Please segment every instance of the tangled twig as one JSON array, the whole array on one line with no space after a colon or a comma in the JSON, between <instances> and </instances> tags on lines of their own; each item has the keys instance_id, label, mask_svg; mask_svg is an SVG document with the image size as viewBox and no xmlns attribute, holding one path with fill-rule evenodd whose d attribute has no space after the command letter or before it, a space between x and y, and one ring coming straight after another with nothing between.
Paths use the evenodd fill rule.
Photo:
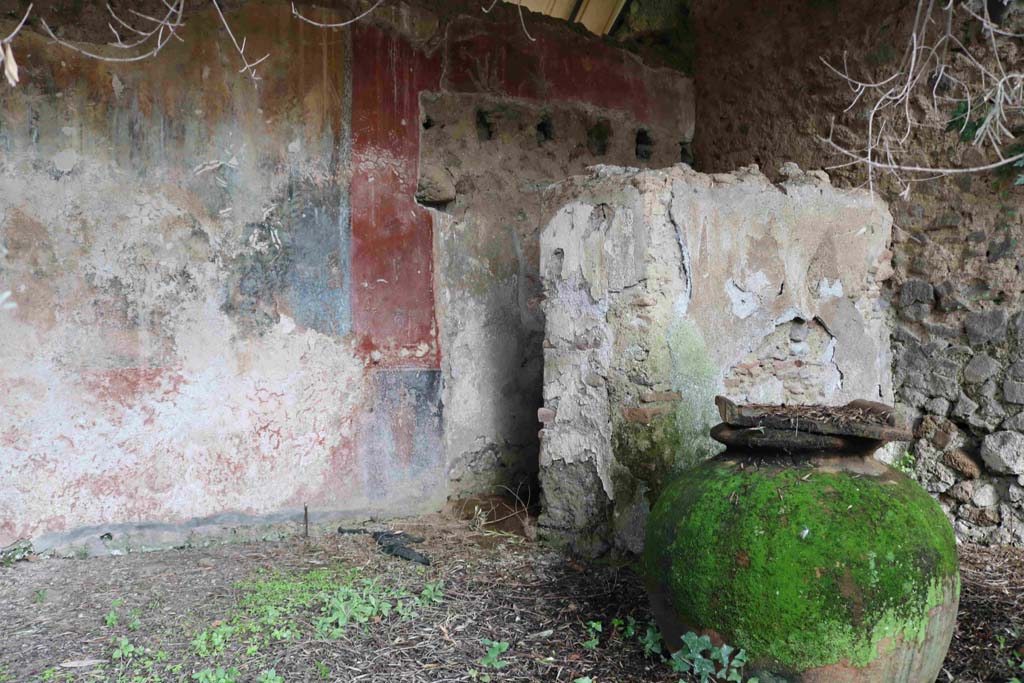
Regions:
<instances>
[{"instance_id":1,"label":"tangled twig","mask_svg":"<svg viewBox=\"0 0 1024 683\"><path fill-rule=\"evenodd\" d=\"M1023 35L1002 29L992 20L985 2L980 13L961 0L950 0L942 6L934 0L918 0L913 25L899 64L889 76L878 80L853 76L846 53L841 68L821 58L827 68L847 83L853 94L845 113L859 109L866 113L866 131L860 144L848 145L836 140L834 120L828 136L819 139L848 160L831 168L863 166L867 172L869 186L873 192L876 172L882 171L895 179L906 197L913 183L948 175L985 172L1024 163L1024 151L1008 145L1015 140L1024 117L1024 72L1006 69L1000 53L1005 40L1019 39ZM919 128L945 126L991 158L987 162L961 167L944 167L909 161L913 137ZM953 30L963 21L978 21L985 38L982 50L971 51ZM956 107L951 117L945 117L942 124L935 124L944 105ZM926 110L922 116L916 112L919 108Z\"/></svg>"},{"instance_id":2,"label":"tangled twig","mask_svg":"<svg viewBox=\"0 0 1024 683\"><path fill-rule=\"evenodd\" d=\"M215 0L211 1L228 35L242 60L243 65L238 73L247 73L255 86L258 85L259 77L256 71L256 67L270 56L269 52L262 57L250 62L245 54L246 40L244 36L240 44L237 39L220 7L219 3Z\"/></svg>"},{"instance_id":3,"label":"tangled twig","mask_svg":"<svg viewBox=\"0 0 1024 683\"><path fill-rule=\"evenodd\" d=\"M41 26L50 39L59 45L96 60L119 63L140 62L154 57L159 54L171 39L184 40L177 32L184 26L185 0L160 0L168 12L162 17L149 16L133 9L127 10L133 20L122 18L109 4L105 5L112 19L107 25L115 38L108 47L125 51L140 51L135 54L126 55L98 53L59 37L44 18L40 20ZM251 61L246 55L246 37L238 40L217 0L210 0L242 63L239 73L245 73L256 87L260 79L256 68L269 57L270 53ZM20 22L11 33L0 41L0 63L11 86L18 84L18 70L10 43L25 25L34 7L30 4ZM372 6L350 19L340 22L323 22L314 20L301 13L293 1L291 4L292 15L300 21L319 28L334 29L347 27L367 17L383 4L384 0L376 0ZM522 0L517 0L519 21L523 31L530 41L537 40L528 31L523 11ZM487 8L480 6L484 13L491 12L500 0L493 0Z\"/></svg>"},{"instance_id":4,"label":"tangled twig","mask_svg":"<svg viewBox=\"0 0 1024 683\"><path fill-rule=\"evenodd\" d=\"M125 63L142 61L156 56L172 38L181 39L177 34L177 30L184 26L183 17L185 0L176 0L172 3L162 0L168 12L161 18L152 17L129 9L131 14L148 25L149 29L137 27L118 16L108 3L107 8L115 22L124 29L136 35L134 42L125 43L112 23L107 25L115 36L115 41L109 46L122 50L132 50L148 46L144 52L128 56L106 55L95 53L58 37L45 19L41 19L41 25L51 40L60 45L91 58L108 62Z\"/></svg>"},{"instance_id":5,"label":"tangled twig","mask_svg":"<svg viewBox=\"0 0 1024 683\"><path fill-rule=\"evenodd\" d=\"M333 29L346 27L357 22L371 14L382 4L383 0L376 0L376 2L368 9L351 19L342 22L330 23L319 22L311 19L305 16L299 12L294 2L291 3L292 15L301 21L320 28L331 28Z\"/></svg>"}]
</instances>

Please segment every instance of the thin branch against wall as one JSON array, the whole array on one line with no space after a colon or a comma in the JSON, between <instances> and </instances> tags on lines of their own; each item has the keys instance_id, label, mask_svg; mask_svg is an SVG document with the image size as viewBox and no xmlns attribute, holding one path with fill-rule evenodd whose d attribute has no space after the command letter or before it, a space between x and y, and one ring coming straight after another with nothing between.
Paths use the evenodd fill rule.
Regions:
<instances>
[{"instance_id":1,"label":"thin branch against wall","mask_svg":"<svg viewBox=\"0 0 1024 683\"><path fill-rule=\"evenodd\" d=\"M860 166L866 169L869 186L873 192L877 172L893 177L906 197L913 183L955 174L978 173L1007 168L1022 168L1017 183L1024 183L1024 145L1018 141L1024 130L1024 74L1019 63L1008 69L1005 57L1018 54L1021 34L1001 28L989 12L989 2L982 2L976 11L969 4L979 0L949 0L945 5L932 0L918 0L913 25L898 66L886 77L879 79L855 75L845 53L841 68L821 58L826 67L847 83L853 95L845 111L864 115L864 133L852 143L838 140L834 123L823 142L848 160L832 168ZM918 144L922 132L929 127L955 133L981 154L984 161L959 167L933 165L921 160ZM973 45L957 31L979 29L982 39ZM996 0L1007 4L1012 0Z\"/></svg>"},{"instance_id":2,"label":"thin branch against wall","mask_svg":"<svg viewBox=\"0 0 1024 683\"><path fill-rule=\"evenodd\" d=\"M237 39L220 7L219 3L215 0L211 1L220 19L222 24L236 49L242 61L243 65L238 73L246 73L250 78L255 86L258 85L259 77L256 71L256 67L270 56L270 52L252 62L245 56L246 39L244 36L240 44Z\"/></svg>"},{"instance_id":3,"label":"thin branch against wall","mask_svg":"<svg viewBox=\"0 0 1024 683\"><path fill-rule=\"evenodd\" d=\"M383 0L377 0L370 8L353 18L342 22L334 23L324 23L313 20L303 15L297 8L294 2L291 3L292 15L301 21L320 28L329 28L333 29L346 27L359 21L368 16L372 13L382 4Z\"/></svg>"},{"instance_id":4,"label":"thin branch against wall","mask_svg":"<svg viewBox=\"0 0 1024 683\"><path fill-rule=\"evenodd\" d=\"M185 0L176 0L172 3L163 0L168 12L161 18L155 18L130 10L133 15L142 22L145 28L140 28L119 17L109 4L107 8L114 20L121 26L137 36L135 42L125 43L112 23L108 25L115 36L115 41L109 45L119 50L129 50L142 49L142 53L123 56L98 54L58 37L45 19L41 19L41 25L51 40L62 46L91 58L102 61L124 63L142 61L156 56L172 38L182 39L177 34L177 30L184 26L183 17Z\"/></svg>"},{"instance_id":5,"label":"thin branch against wall","mask_svg":"<svg viewBox=\"0 0 1024 683\"><path fill-rule=\"evenodd\" d=\"M185 0L160 0L168 12L161 17L154 17L129 8L130 19L123 18L108 3L106 6L112 20L107 24L115 39L108 46L116 51L111 54L100 54L59 37L44 18L39 20L44 32L57 44L90 58L102 61L120 63L140 62L157 56L171 39L184 40L177 31L184 27ZM220 21L242 62L239 73L245 73L257 87L260 77L256 68L270 56L270 52L252 61L246 54L246 37L238 40L217 0L210 0ZM0 64L10 85L15 86L19 81L18 67L10 43L24 27L33 9L31 3L20 22L11 33L0 41ZM292 15L300 21L323 29L333 29L346 27L366 18L385 1L376 0L371 7L349 20L333 23L316 21L302 14L292 1ZM523 11L522 0L517 0L521 28L530 41L536 40L528 31ZM487 8L480 6L484 13L491 12L499 0L493 0ZM129 55L118 55L117 50L139 52Z\"/></svg>"},{"instance_id":6,"label":"thin branch against wall","mask_svg":"<svg viewBox=\"0 0 1024 683\"><path fill-rule=\"evenodd\" d=\"M535 42L536 40L528 31L523 13L523 9L522 0L517 0L517 9L521 27L524 33L529 40ZM496 6L499 0L493 0L489 6L485 8L482 4L481 9L485 14L489 14Z\"/></svg>"},{"instance_id":7,"label":"thin branch against wall","mask_svg":"<svg viewBox=\"0 0 1024 683\"><path fill-rule=\"evenodd\" d=\"M33 4L29 4L24 15L13 31L4 38L0 40L0 64L3 68L5 77L11 87L16 86L19 81L19 73L18 66L13 53L11 42L24 27L33 9Z\"/></svg>"}]
</instances>

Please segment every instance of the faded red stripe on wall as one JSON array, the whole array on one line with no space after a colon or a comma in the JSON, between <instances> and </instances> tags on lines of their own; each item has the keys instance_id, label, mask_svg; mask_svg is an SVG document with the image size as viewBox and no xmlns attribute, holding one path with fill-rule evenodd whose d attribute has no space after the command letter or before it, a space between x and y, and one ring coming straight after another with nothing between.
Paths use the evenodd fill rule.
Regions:
<instances>
[{"instance_id":1,"label":"faded red stripe on wall","mask_svg":"<svg viewBox=\"0 0 1024 683\"><path fill-rule=\"evenodd\" d=\"M352 110L351 253L353 329L365 354L379 353L378 364L389 367L439 368L439 354L433 292L432 219L429 212L415 203L420 130L419 91L437 89L440 76L440 60L417 51L407 42L364 22L353 28Z\"/></svg>"}]
</instances>

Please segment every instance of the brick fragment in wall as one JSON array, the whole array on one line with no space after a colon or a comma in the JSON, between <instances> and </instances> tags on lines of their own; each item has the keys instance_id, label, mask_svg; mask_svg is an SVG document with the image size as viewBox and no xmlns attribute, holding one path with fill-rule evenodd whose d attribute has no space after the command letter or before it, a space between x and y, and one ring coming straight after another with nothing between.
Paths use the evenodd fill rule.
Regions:
<instances>
[{"instance_id":1,"label":"brick fragment in wall","mask_svg":"<svg viewBox=\"0 0 1024 683\"><path fill-rule=\"evenodd\" d=\"M958 501L964 503L971 501L977 486L977 482L973 480L965 480L957 483L947 490L946 494Z\"/></svg>"},{"instance_id":2,"label":"brick fragment in wall","mask_svg":"<svg viewBox=\"0 0 1024 683\"><path fill-rule=\"evenodd\" d=\"M993 527L999 524L1001 518L998 507L980 507L976 505L965 504L960 506L957 511L957 516L966 521L978 527Z\"/></svg>"},{"instance_id":3,"label":"brick fragment in wall","mask_svg":"<svg viewBox=\"0 0 1024 683\"><path fill-rule=\"evenodd\" d=\"M930 414L924 416L915 430L915 438L929 440L938 450L945 450L959 434L955 425L949 420Z\"/></svg>"},{"instance_id":4,"label":"brick fragment in wall","mask_svg":"<svg viewBox=\"0 0 1024 683\"><path fill-rule=\"evenodd\" d=\"M975 479L981 476L982 472L981 468L975 459L962 449L957 448L947 452L943 456L943 463L958 473L970 479Z\"/></svg>"}]
</instances>

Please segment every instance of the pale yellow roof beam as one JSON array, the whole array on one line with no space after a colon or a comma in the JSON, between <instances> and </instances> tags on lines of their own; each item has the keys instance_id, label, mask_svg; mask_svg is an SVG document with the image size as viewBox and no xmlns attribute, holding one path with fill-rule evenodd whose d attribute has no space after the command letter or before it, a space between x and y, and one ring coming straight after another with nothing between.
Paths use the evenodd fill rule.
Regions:
<instances>
[{"instance_id":1,"label":"pale yellow roof beam","mask_svg":"<svg viewBox=\"0 0 1024 683\"><path fill-rule=\"evenodd\" d=\"M610 32L625 4L626 0L583 0L577 13L576 20L584 25L592 32L598 35L604 35Z\"/></svg>"},{"instance_id":2,"label":"pale yellow roof beam","mask_svg":"<svg viewBox=\"0 0 1024 683\"><path fill-rule=\"evenodd\" d=\"M577 0L522 0L522 6L530 10L569 21L576 21L582 24L592 32L598 35L605 35L612 29L627 0L582 0L574 15L574 10L577 4ZM511 4L518 4L520 0L505 0Z\"/></svg>"}]
</instances>

